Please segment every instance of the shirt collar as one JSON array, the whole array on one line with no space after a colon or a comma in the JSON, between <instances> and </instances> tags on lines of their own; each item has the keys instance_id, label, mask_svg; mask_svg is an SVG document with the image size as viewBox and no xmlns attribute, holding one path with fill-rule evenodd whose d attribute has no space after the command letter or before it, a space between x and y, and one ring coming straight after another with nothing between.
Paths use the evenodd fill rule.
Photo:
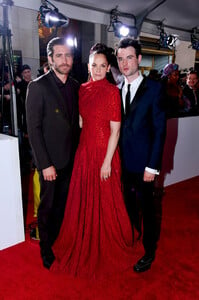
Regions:
<instances>
[{"instance_id":1,"label":"shirt collar","mask_svg":"<svg viewBox=\"0 0 199 300\"><path fill-rule=\"evenodd\" d=\"M142 80L143 80L143 76L139 71L139 76L131 82L129 83L127 80L125 76L124 79L124 83L126 89L128 85L129 84L131 84L133 86L139 86Z\"/></svg>"},{"instance_id":2,"label":"shirt collar","mask_svg":"<svg viewBox=\"0 0 199 300\"><path fill-rule=\"evenodd\" d=\"M65 86L67 82L67 79L65 83L64 83L56 76L55 72L51 69L52 74L55 81L60 88Z\"/></svg>"}]
</instances>

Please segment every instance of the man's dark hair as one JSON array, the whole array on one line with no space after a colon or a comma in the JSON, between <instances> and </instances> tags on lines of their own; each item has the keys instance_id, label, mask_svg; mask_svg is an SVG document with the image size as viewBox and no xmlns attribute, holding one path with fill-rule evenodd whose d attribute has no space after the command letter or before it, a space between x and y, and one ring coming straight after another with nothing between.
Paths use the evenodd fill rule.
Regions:
<instances>
[{"instance_id":1,"label":"man's dark hair","mask_svg":"<svg viewBox=\"0 0 199 300\"><path fill-rule=\"evenodd\" d=\"M136 57L138 58L138 57L141 53L141 45L138 40L136 40L132 38L125 38L121 40L120 41L117 47L116 54L117 56L118 49L123 48L132 47L134 48L136 53Z\"/></svg>"},{"instance_id":2,"label":"man's dark hair","mask_svg":"<svg viewBox=\"0 0 199 300\"><path fill-rule=\"evenodd\" d=\"M199 75L197 71L193 69L191 70L187 73L187 76L193 74L195 74L198 78L199 76Z\"/></svg>"},{"instance_id":3,"label":"man's dark hair","mask_svg":"<svg viewBox=\"0 0 199 300\"><path fill-rule=\"evenodd\" d=\"M54 46L59 45L67 46L67 47L71 49L71 53L73 56L73 47L70 47L66 42L66 38L61 37L57 37L52 39L48 42L47 47L47 55L52 57L54 52Z\"/></svg>"}]
</instances>

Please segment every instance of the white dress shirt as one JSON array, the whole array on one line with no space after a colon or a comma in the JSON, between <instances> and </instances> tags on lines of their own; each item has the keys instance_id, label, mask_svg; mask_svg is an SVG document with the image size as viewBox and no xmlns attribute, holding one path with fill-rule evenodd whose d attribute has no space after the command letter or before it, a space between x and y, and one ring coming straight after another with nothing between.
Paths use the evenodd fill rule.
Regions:
<instances>
[{"instance_id":1,"label":"white dress shirt","mask_svg":"<svg viewBox=\"0 0 199 300\"><path fill-rule=\"evenodd\" d=\"M140 73L139 75L136 79L129 83L125 77L124 80L124 84L122 90L122 98L124 110L125 112L125 100L127 92L128 84L130 84L131 85L130 90L131 99L130 97L130 102L131 104L137 91L143 79L143 77Z\"/></svg>"}]
</instances>

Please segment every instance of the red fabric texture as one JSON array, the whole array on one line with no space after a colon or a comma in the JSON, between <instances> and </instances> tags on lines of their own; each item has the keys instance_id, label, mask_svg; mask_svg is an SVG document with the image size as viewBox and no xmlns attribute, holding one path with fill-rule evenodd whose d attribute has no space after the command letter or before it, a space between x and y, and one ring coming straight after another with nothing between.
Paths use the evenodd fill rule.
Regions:
<instances>
[{"instance_id":1,"label":"red fabric texture","mask_svg":"<svg viewBox=\"0 0 199 300\"><path fill-rule=\"evenodd\" d=\"M69 192L66 207L64 219L59 236L53 247L53 252L57 258L50 269L54 271L63 271L74 276L90 278L97 278L112 274L126 269L132 266L133 262L132 233L130 222L126 211L122 194L121 179L121 169L118 148L115 152L111 164L112 169L110 178L105 181L101 181L100 176L100 170L106 154L108 142L110 135L110 121L120 121L121 117L120 110L121 106L119 90L105 79L98 81L90 82L81 86L80 93L79 107L80 113L83 119L83 126L81 134L79 146L76 154Z\"/></svg>"},{"instance_id":2,"label":"red fabric texture","mask_svg":"<svg viewBox=\"0 0 199 300\"><path fill-rule=\"evenodd\" d=\"M162 203L162 208L163 214L160 240L157 252L156 258L150 270L141 274L136 274L132 268L118 274L114 274L101 280L89 280L82 278L73 278L62 272L51 272L42 266L39 243L29 239L30 233L28 229L31 222L35 222L33 215L33 204L32 185L30 181L30 190L28 202L28 211L27 222L26 241L17 245L0 251L0 270L1 274L0 289L0 299L5 300L62 300L113 300L194 300L199 299L199 241L198 237L199 219L199 204L198 197L199 176L183 182L166 187ZM132 261L135 263L143 254L143 248L140 241L134 243L133 252L134 257Z\"/></svg>"}]
</instances>

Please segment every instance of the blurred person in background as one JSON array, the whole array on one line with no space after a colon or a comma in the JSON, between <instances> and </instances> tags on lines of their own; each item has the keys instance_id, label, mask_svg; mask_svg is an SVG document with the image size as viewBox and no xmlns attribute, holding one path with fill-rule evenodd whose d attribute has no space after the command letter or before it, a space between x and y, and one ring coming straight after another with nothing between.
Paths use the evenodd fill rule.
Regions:
<instances>
[{"instance_id":1,"label":"blurred person in background","mask_svg":"<svg viewBox=\"0 0 199 300\"><path fill-rule=\"evenodd\" d=\"M198 114L199 112L199 77L197 71L193 70L192 70L187 73L186 82L186 84L184 88L183 89L183 97L185 104L185 111L189 113L190 114Z\"/></svg>"},{"instance_id":2,"label":"blurred person in background","mask_svg":"<svg viewBox=\"0 0 199 300\"><path fill-rule=\"evenodd\" d=\"M184 106L183 96L183 92L182 88L179 83L179 66L176 64L173 63L165 65L161 78L162 78L162 82L165 84L166 96L166 100L165 104L166 106L167 118L178 117L180 111Z\"/></svg>"}]
</instances>

